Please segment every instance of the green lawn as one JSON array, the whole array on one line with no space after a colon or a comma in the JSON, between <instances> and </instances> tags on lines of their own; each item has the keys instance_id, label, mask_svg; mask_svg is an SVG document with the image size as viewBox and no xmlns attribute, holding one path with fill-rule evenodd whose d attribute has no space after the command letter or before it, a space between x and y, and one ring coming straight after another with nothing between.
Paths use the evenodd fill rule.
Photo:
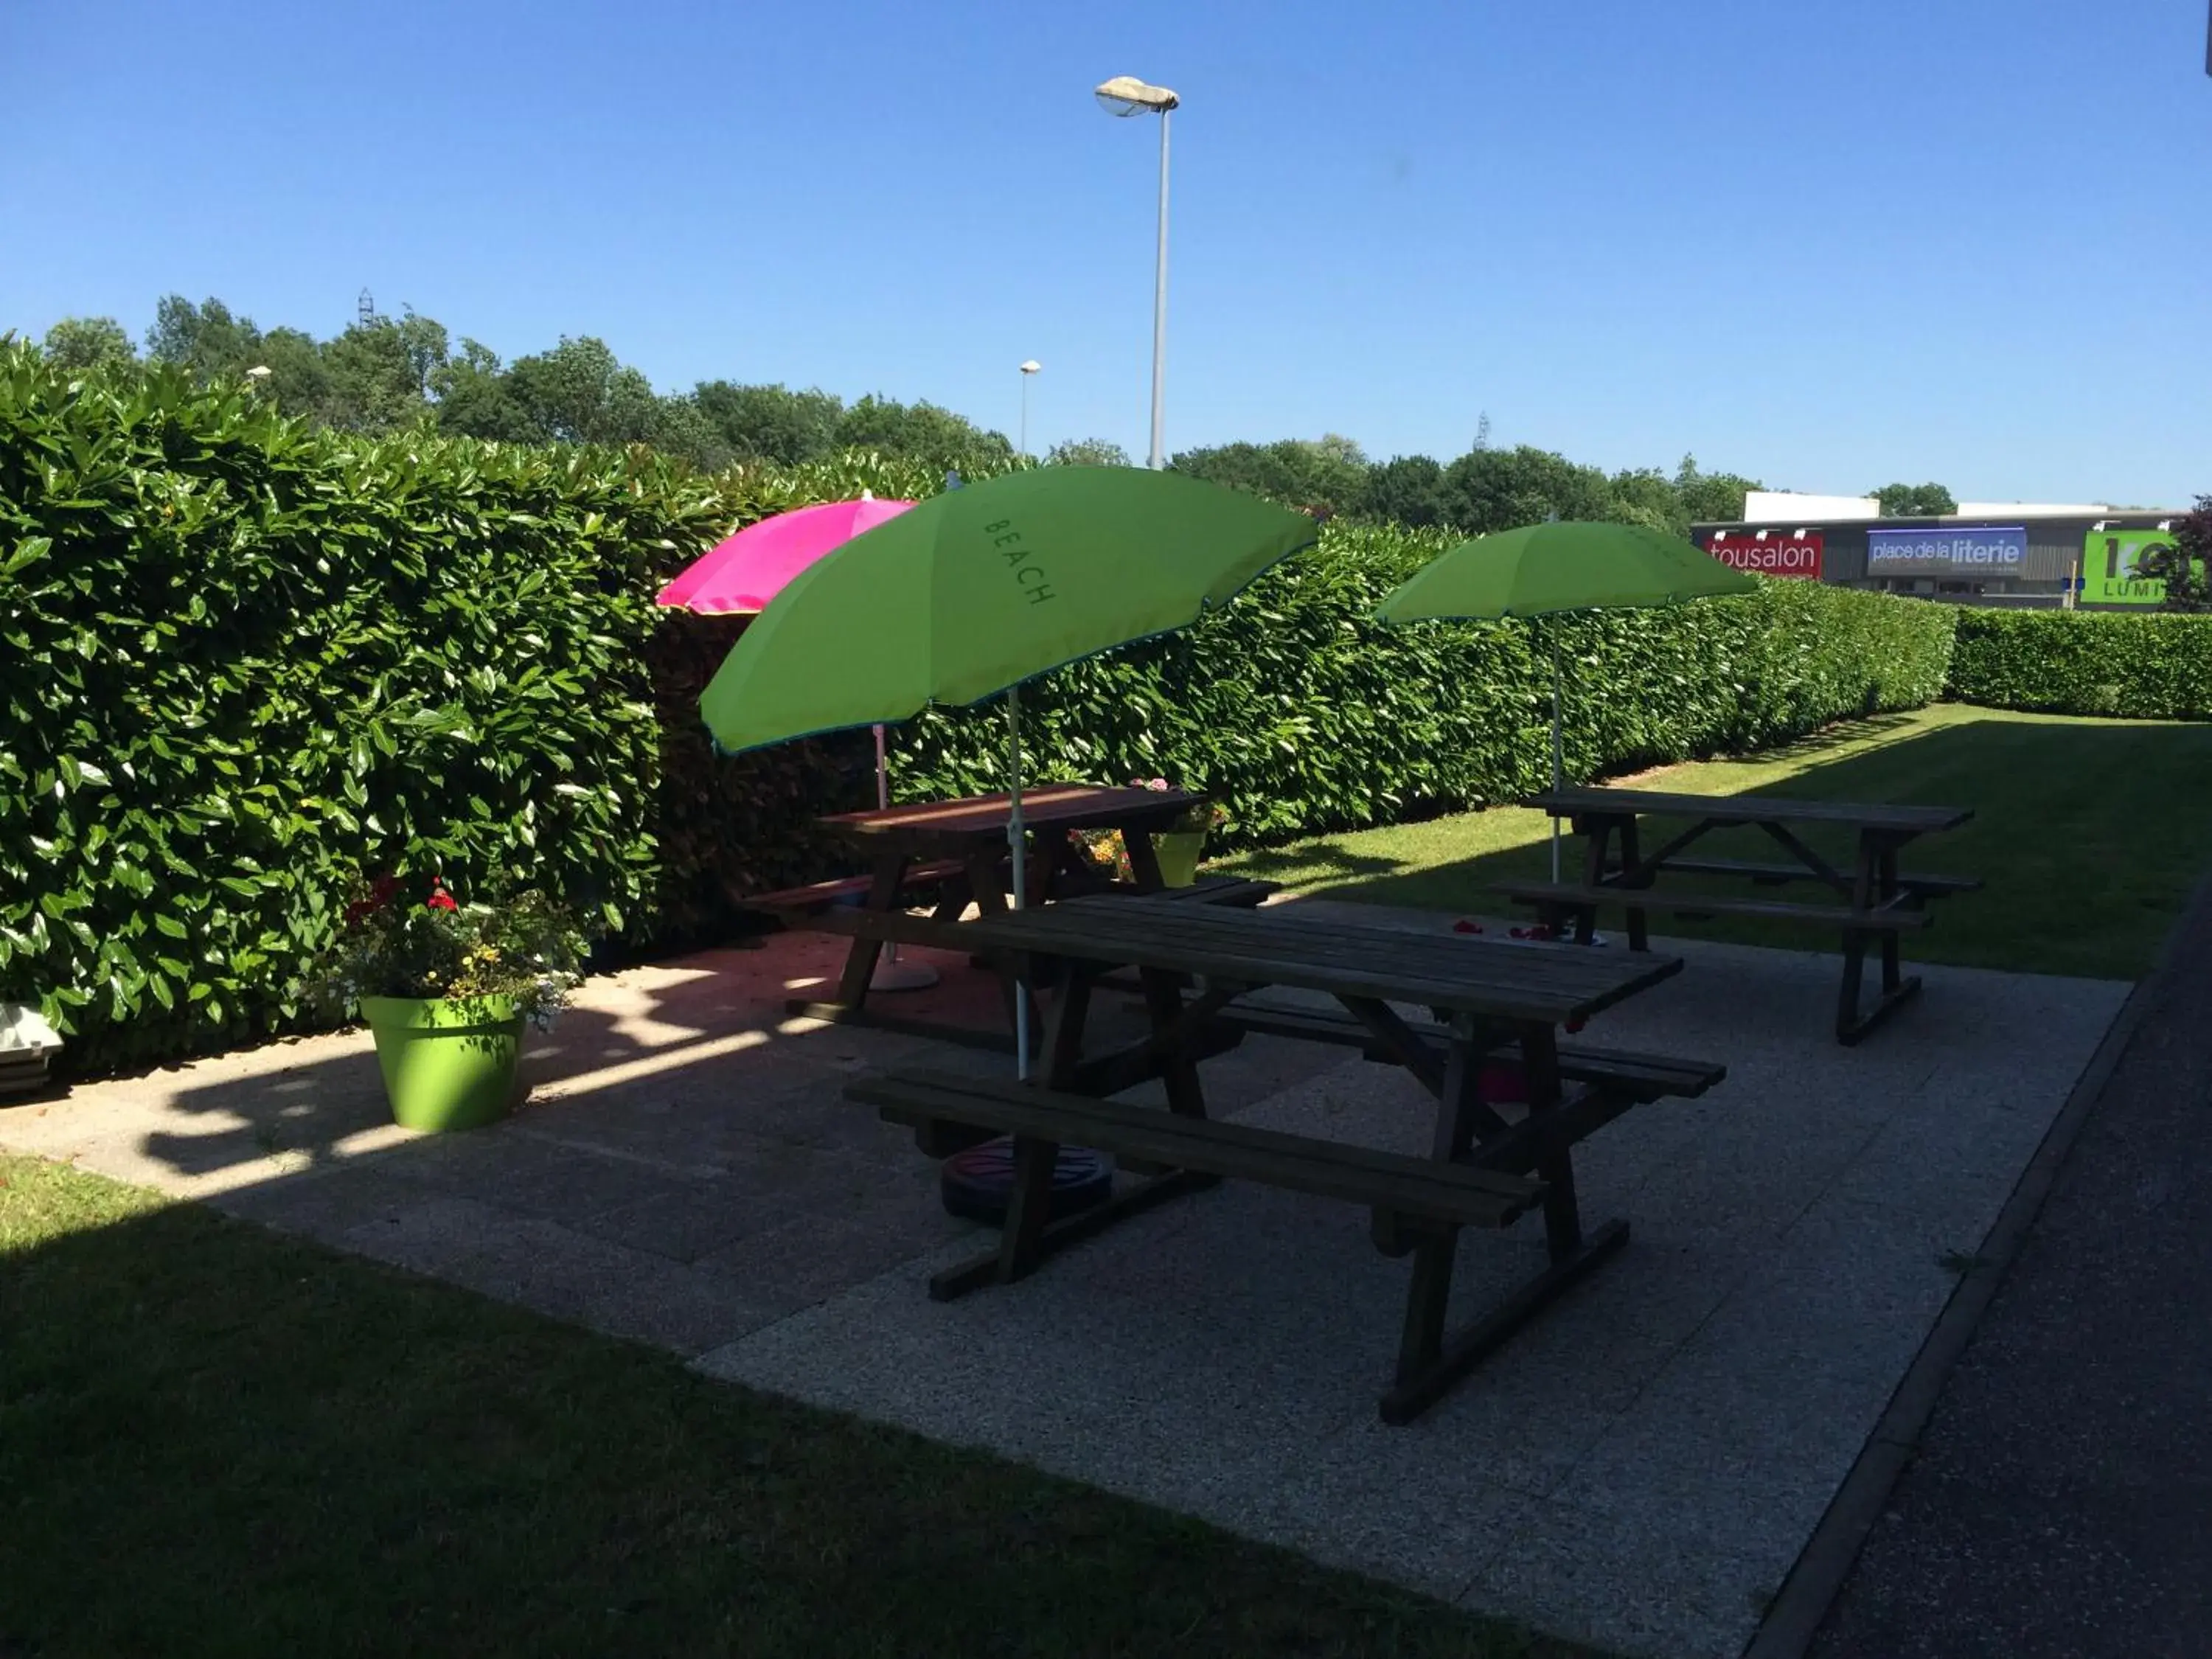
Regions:
<instances>
[{"instance_id":1,"label":"green lawn","mask_svg":"<svg viewBox=\"0 0 2212 1659\"><path fill-rule=\"evenodd\" d=\"M994 1460L705 1381L663 1353L598 1336L48 1163L0 1158L0 1656L86 1656L707 1655L972 1659L1035 1656L1544 1656L1565 1659L1583 1650L1525 1637L1188 1521Z\"/></svg>"},{"instance_id":2,"label":"green lawn","mask_svg":"<svg viewBox=\"0 0 2212 1659\"><path fill-rule=\"evenodd\" d=\"M2149 968L2169 924L2212 854L2212 726L2069 719L1945 705L1912 714L1845 724L1785 750L1671 767L1635 780L1638 784L1697 793L1948 805L1973 807L1977 817L1963 830L1925 839L1906 851L1905 869L1980 876L1985 890L1936 902L1933 927L1907 937L1906 955L1923 960L2071 975L2134 979ZM1295 890L1333 897L1499 916L1512 908L1489 890L1495 882L1547 875L1549 819L1531 809L1504 808L1329 837L1228 860L1220 868L1282 880ZM1805 948L1835 948L1835 943L1804 928L1726 918L1654 921L1663 933ZM1733 856L1771 860L1780 853L1753 830L1711 836L1702 847ZM1830 855L1848 854L1848 840L1807 838ZM1778 896L1740 883L1713 890ZM1817 902L1823 889L1799 886L1790 892ZM1578 844L1566 841L1570 872Z\"/></svg>"}]
</instances>

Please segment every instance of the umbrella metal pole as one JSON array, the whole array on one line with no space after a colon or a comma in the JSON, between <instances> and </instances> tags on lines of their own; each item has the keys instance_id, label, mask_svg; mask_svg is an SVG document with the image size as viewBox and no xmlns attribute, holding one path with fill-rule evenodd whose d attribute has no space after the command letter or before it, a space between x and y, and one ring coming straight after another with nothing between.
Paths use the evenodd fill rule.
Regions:
<instances>
[{"instance_id":1,"label":"umbrella metal pole","mask_svg":"<svg viewBox=\"0 0 2212 1659\"><path fill-rule=\"evenodd\" d=\"M1012 887L1012 908L1018 911L1026 907L1026 837L1023 813L1018 685L1008 689L1007 700L1009 747L1010 807L1008 829ZM1030 1074L1030 1023L1026 981L1018 976L1015 983L1014 1003L1018 1079L1026 1081Z\"/></svg>"}]
</instances>

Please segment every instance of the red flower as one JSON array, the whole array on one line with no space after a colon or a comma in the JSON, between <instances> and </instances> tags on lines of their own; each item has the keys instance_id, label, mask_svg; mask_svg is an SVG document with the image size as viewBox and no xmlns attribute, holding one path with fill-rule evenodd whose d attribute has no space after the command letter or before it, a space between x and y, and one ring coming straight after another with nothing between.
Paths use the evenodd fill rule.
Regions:
<instances>
[{"instance_id":1,"label":"red flower","mask_svg":"<svg viewBox=\"0 0 2212 1659\"><path fill-rule=\"evenodd\" d=\"M436 882L426 902L427 908L447 911L458 911L458 903L444 888L441 882Z\"/></svg>"}]
</instances>

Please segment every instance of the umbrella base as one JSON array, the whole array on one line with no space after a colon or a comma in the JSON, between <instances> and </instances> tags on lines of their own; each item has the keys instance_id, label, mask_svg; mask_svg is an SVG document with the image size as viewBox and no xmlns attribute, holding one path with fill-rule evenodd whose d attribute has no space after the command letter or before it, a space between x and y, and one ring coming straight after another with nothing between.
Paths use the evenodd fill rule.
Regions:
<instances>
[{"instance_id":1,"label":"umbrella base","mask_svg":"<svg viewBox=\"0 0 2212 1659\"><path fill-rule=\"evenodd\" d=\"M927 963L885 959L879 960L870 978L869 985L871 991L885 992L913 991L933 987L939 982L939 975L934 967Z\"/></svg>"},{"instance_id":2,"label":"umbrella base","mask_svg":"<svg viewBox=\"0 0 2212 1659\"><path fill-rule=\"evenodd\" d=\"M950 1214L993 1225L1003 1225L1011 1197L1013 1171L1012 1139L1002 1136L946 1158L941 1167L940 1188L943 1206ZM1048 1213L1054 1221L1096 1207L1112 1195L1113 1173L1109 1161L1096 1152L1078 1148L1061 1148L1055 1160Z\"/></svg>"}]
</instances>

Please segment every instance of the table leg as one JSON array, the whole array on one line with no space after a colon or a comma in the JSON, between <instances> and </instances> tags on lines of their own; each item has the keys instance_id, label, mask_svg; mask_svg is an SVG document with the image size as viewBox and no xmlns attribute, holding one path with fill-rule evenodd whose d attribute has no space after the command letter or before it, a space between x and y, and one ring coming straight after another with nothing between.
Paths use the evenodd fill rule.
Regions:
<instances>
[{"instance_id":1,"label":"table leg","mask_svg":"<svg viewBox=\"0 0 2212 1659\"><path fill-rule=\"evenodd\" d=\"M1082 1058L1084 1037L1097 969L1095 963L1071 961L1061 963L1058 987L1045 1022L1041 1074L1044 1086L1054 1090L1072 1091Z\"/></svg>"},{"instance_id":2,"label":"table leg","mask_svg":"<svg viewBox=\"0 0 2212 1659\"><path fill-rule=\"evenodd\" d=\"M836 994L837 1004L855 1012L862 1008L884 945L882 940L854 936ZM895 908L910 860L906 855L894 854L878 860L865 907L884 914Z\"/></svg>"},{"instance_id":3,"label":"table leg","mask_svg":"<svg viewBox=\"0 0 2212 1659\"><path fill-rule=\"evenodd\" d=\"M1162 891L1165 885L1150 830L1124 828L1117 830L1127 854L1133 879L1139 892L1148 894Z\"/></svg>"},{"instance_id":4,"label":"table leg","mask_svg":"<svg viewBox=\"0 0 2212 1659\"><path fill-rule=\"evenodd\" d=\"M1891 928L1881 934L1882 992L1886 999L1893 996L1901 986L1900 942L1899 932ZM1884 842L1879 858L1877 903L1887 908L1899 897L1898 857L1895 845Z\"/></svg>"},{"instance_id":5,"label":"table leg","mask_svg":"<svg viewBox=\"0 0 2212 1659\"><path fill-rule=\"evenodd\" d=\"M1624 885L1649 885L1649 879L1644 872L1639 848L1638 821L1632 815L1621 819L1620 831ZM1626 927L1631 951L1649 951L1648 912L1632 904L1626 910Z\"/></svg>"},{"instance_id":6,"label":"table leg","mask_svg":"<svg viewBox=\"0 0 2212 1659\"><path fill-rule=\"evenodd\" d=\"M1446 1324L1458 1229L1423 1230L1413 1237L1413 1263L1395 1384L1380 1401L1380 1417L1389 1425L1410 1423L1528 1322L1626 1244L1629 1233L1626 1221L1611 1220L1584 1236L1578 1214L1571 1152L1564 1147L1540 1162L1534 1172L1547 1185L1544 1211L1549 1263L1478 1320L1452 1333ZM1519 1031L1533 1115L1560 1109L1561 1097L1555 1034L1551 1025L1528 1024ZM1463 1046L1479 1060L1479 1045L1454 1043L1455 1052Z\"/></svg>"},{"instance_id":7,"label":"table leg","mask_svg":"<svg viewBox=\"0 0 2212 1659\"><path fill-rule=\"evenodd\" d=\"M1917 995L1921 988L1920 977L1902 975L1900 944L1896 929L1880 929L1878 941L1882 974L1875 1006L1863 1014L1860 1011L1868 935L1867 930L1846 929L1844 943L1844 981L1838 996L1837 1032L1838 1042L1852 1046L1863 1039L1894 1008ZM1886 835L1870 830L1862 833L1852 891L1853 908L1863 910L1889 907L1899 898L1896 842Z\"/></svg>"},{"instance_id":8,"label":"table leg","mask_svg":"<svg viewBox=\"0 0 2212 1659\"><path fill-rule=\"evenodd\" d=\"M993 847L972 849L964 859L971 895L981 916L996 916L1006 914L1009 907L999 874L1000 852ZM1042 1044L1035 995L1020 995L1020 968L1013 958L997 952L989 959L1000 977L1009 1033L1012 1033L1025 1008L1030 1019L1032 1053Z\"/></svg>"}]
</instances>

